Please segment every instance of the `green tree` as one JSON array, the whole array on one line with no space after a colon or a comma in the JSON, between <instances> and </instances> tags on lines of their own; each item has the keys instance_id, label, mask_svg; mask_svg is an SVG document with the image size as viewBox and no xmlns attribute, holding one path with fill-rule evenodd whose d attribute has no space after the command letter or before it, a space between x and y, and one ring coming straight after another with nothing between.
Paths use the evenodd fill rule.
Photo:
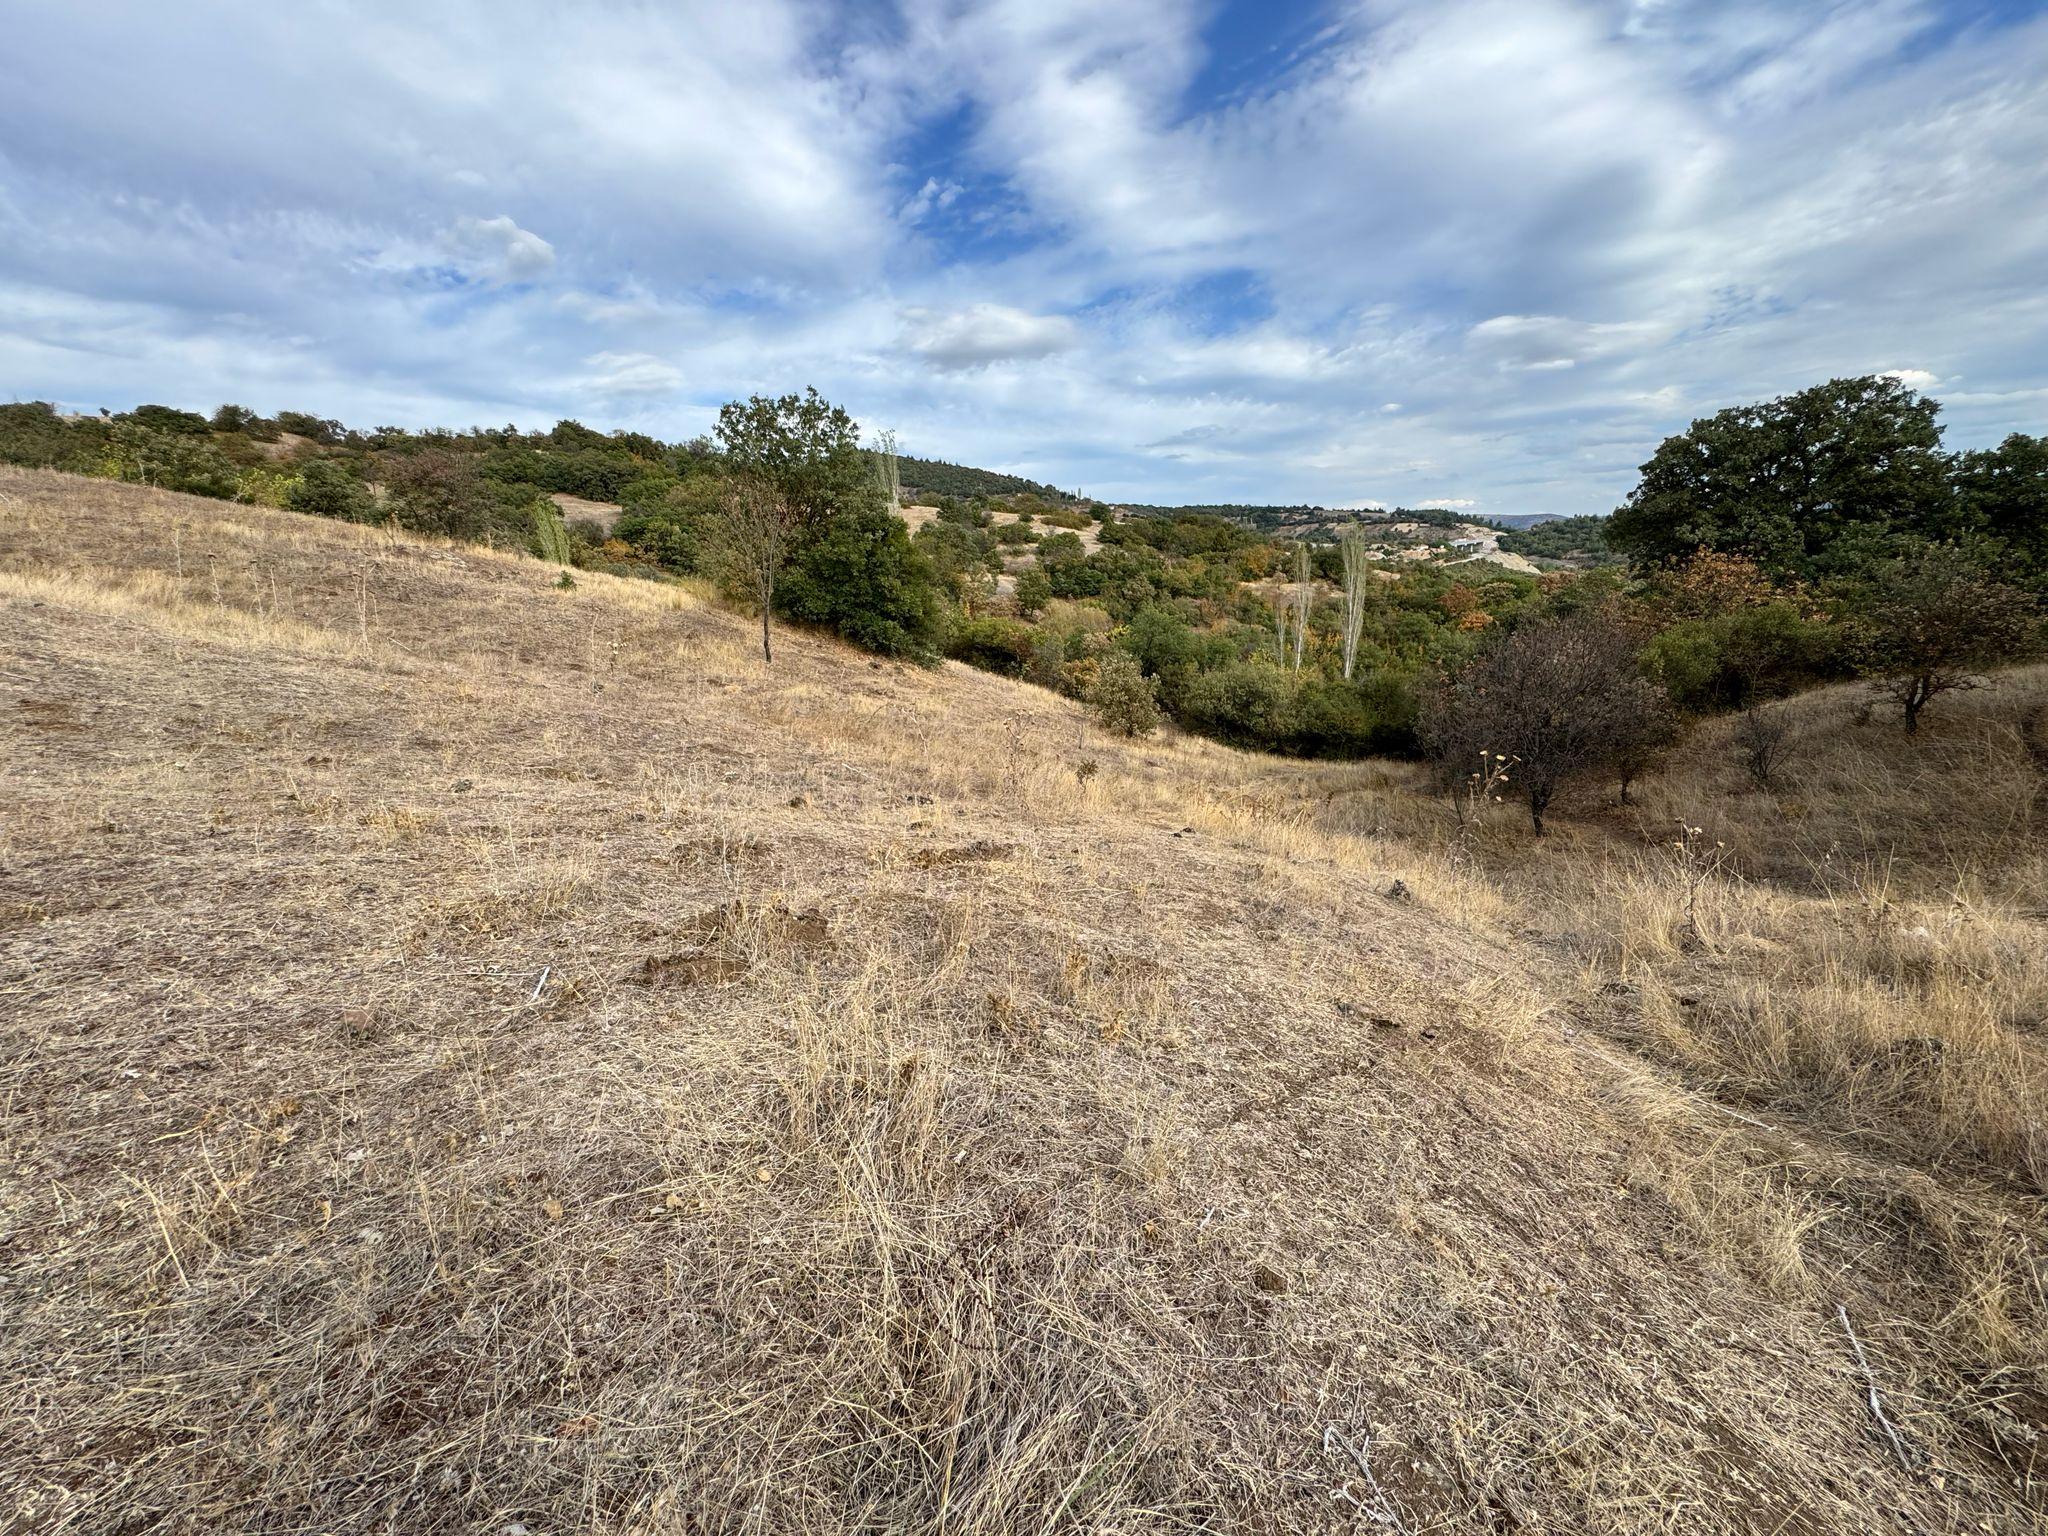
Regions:
<instances>
[{"instance_id":1,"label":"green tree","mask_svg":"<svg viewBox=\"0 0 2048 1536\"><path fill-rule=\"evenodd\" d=\"M1053 594L1050 579L1042 568L1035 565L1018 574L1015 585L1015 596L1019 612L1028 618L1035 618L1052 598Z\"/></svg>"},{"instance_id":2,"label":"green tree","mask_svg":"<svg viewBox=\"0 0 2048 1536\"><path fill-rule=\"evenodd\" d=\"M1866 652L1866 666L1879 677L1877 691L1897 704L1907 733L1917 732L1921 711L1941 694L1984 687L1989 669L2027 659L2039 648L2039 609L2027 594L1989 577L1978 563L1955 547L1939 546L1891 564L1881 575L1868 616L1871 633Z\"/></svg>"},{"instance_id":3,"label":"green tree","mask_svg":"<svg viewBox=\"0 0 2048 1536\"><path fill-rule=\"evenodd\" d=\"M1608 545L1642 564L1677 559L1699 548L1748 554L1774 577L1811 577L1852 571L1887 553L1896 535L1926 534L1943 526L1953 497L1936 418L1940 406L1890 377L1840 379L1768 402L1724 410L1665 440L1642 469L1640 481L1605 529Z\"/></svg>"},{"instance_id":4,"label":"green tree","mask_svg":"<svg viewBox=\"0 0 2048 1536\"><path fill-rule=\"evenodd\" d=\"M772 398L757 395L744 402L730 402L721 408L715 431L729 463L736 472L759 476L778 488L805 527L818 525L836 512L861 508L881 498L867 454L859 447L856 423L844 409L830 404L812 387L802 393Z\"/></svg>"},{"instance_id":5,"label":"green tree","mask_svg":"<svg viewBox=\"0 0 2048 1536\"><path fill-rule=\"evenodd\" d=\"M1100 724L1125 738L1149 735L1158 726L1160 714L1156 699L1156 682L1142 672L1137 659L1126 651L1112 649L1099 658L1095 678L1089 690L1089 701Z\"/></svg>"},{"instance_id":6,"label":"green tree","mask_svg":"<svg viewBox=\"0 0 2048 1536\"><path fill-rule=\"evenodd\" d=\"M790 619L830 626L846 638L869 649L922 662L935 659L942 629L942 610L932 565L912 545L906 525L878 505L833 516L821 530L811 530L797 543L778 591L777 606Z\"/></svg>"},{"instance_id":7,"label":"green tree","mask_svg":"<svg viewBox=\"0 0 2048 1536\"><path fill-rule=\"evenodd\" d=\"M1995 449L1965 453L1957 463L1958 522L1962 530L1994 542L1998 569L2014 581L2038 590L2048 590L2048 437L2012 434Z\"/></svg>"}]
</instances>

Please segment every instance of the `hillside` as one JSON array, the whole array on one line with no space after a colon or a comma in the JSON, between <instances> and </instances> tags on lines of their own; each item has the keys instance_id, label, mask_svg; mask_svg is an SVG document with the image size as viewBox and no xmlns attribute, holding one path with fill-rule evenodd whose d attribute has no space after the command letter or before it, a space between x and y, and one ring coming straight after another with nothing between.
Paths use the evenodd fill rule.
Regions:
<instances>
[{"instance_id":1,"label":"hillside","mask_svg":"<svg viewBox=\"0 0 2048 1536\"><path fill-rule=\"evenodd\" d=\"M805 1531L2002 1532L2044 1528L2043 1018L2048 1016L2048 670L1942 705L1913 746L1839 690L1799 701L1803 740L1780 793L1745 788L1728 722L1700 731L1625 809L1587 795L1540 847L1511 816L1461 834L1405 764L1287 764L1184 736L1131 744L1103 738L1065 698L954 663L923 671L792 632L764 671L750 622L690 588L556 569L519 555L50 472L0 468L0 1084L4 1414L0 1483L23 1531L78 1533L243 1530Z\"/></svg>"}]
</instances>

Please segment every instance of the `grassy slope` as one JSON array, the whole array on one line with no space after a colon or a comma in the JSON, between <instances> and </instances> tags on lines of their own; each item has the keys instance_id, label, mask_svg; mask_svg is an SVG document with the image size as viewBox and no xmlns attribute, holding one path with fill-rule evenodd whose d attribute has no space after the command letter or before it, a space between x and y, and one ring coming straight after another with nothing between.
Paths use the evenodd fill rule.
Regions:
<instances>
[{"instance_id":1,"label":"grassy slope","mask_svg":"<svg viewBox=\"0 0 2048 1536\"><path fill-rule=\"evenodd\" d=\"M0 1134L5 1134L0 1499L38 1532L368 1529L672 1531L1353 1529L1379 1498L1413 1531L2014 1530L2037 1520L2041 1377L2040 923L2014 907L2024 863L1986 848L1963 889L1825 890L1771 853L1786 805L1728 793L1711 738L1642 792L1648 818L1709 798L1756 883L1710 882L1691 938L1668 858L1597 806L1538 851L1504 820L1460 859L1401 768L1280 766L1196 741L1110 743L1054 696L960 668L920 675L794 636L764 674L744 621L676 590L589 577L564 594L537 563L103 483L0 471ZM2048 694L2039 677L1955 709L1926 748L1992 764L2021 847L2042 828L2016 701ZM1915 1465L1903 1470L1872 1422L1835 1305L1851 1313ZM1801 1035L1817 987L1830 1028Z\"/></svg>"}]
</instances>

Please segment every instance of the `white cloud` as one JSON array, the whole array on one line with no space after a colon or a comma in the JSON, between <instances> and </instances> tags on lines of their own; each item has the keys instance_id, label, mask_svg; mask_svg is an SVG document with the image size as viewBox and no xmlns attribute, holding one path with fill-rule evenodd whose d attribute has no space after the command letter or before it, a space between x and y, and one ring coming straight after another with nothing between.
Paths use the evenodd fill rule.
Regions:
<instances>
[{"instance_id":1,"label":"white cloud","mask_svg":"<svg viewBox=\"0 0 2048 1536\"><path fill-rule=\"evenodd\" d=\"M607 398L625 396L674 394L685 382L683 372L670 362L647 353L603 351L584 359L588 370L577 382L583 392Z\"/></svg>"},{"instance_id":2,"label":"white cloud","mask_svg":"<svg viewBox=\"0 0 2048 1536\"><path fill-rule=\"evenodd\" d=\"M1934 388L1940 381L1937 375L1924 369L1909 368L1885 370L1881 376L1894 379L1916 391L1925 392Z\"/></svg>"},{"instance_id":3,"label":"white cloud","mask_svg":"<svg viewBox=\"0 0 2048 1536\"><path fill-rule=\"evenodd\" d=\"M947 313L918 308L904 311L906 342L911 351L935 367L950 371L976 368L995 363L1041 359L1074 346L1078 334L1072 321L1060 316L1038 315L1001 304L981 303Z\"/></svg>"},{"instance_id":4,"label":"white cloud","mask_svg":"<svg viewBox=\"0 0 2048 1536\"><path fill-rule=\"evenodd\" d=\"M950 180L942 181L936 178L928 178L914 195L904 205L900 215L906 223L917 223L934 210L942 210L952 205L964 190L961 184Z\"/></svg>"},{"instance_id":5,"label":"white cloud","mask_svg":"<svg viewBox=\"0 0 2048 1536\"><path fill-rule=\"evenodd\" d=\"M316 20L299 8L106 0L89 7L15 7L12 51L43 61L0 93L0 375L9 391L95 407L152 398L206 407L222 399L415 425L580 417L683 437L706 426L720 399L811 384L922 451L1138 501L1457 501L1563 513L1611 508L1658 440L1693 415L1906 359L1943 400L1958 447L2037 430L2048 320L2048 18L1928 29L1933 0L1807 5L1734 0L1352 0L1284 73L1238 77L1225 104L1203 99L1210 59L1201 0L899 0L900 18L788 0L738 7L588 8L570 17L531 0L450 0L430 18L393 0L331 0Z\"/></svg>"},{"instance_id":6,"label":"white cloud","mask_svg":"<svg viewBox=\"0 0 2048 1536\"><path fill-rule=\"evenodd\" d=\"M502 215L490 218L462 217L444 236L444 244L474 273L499 281L516 282L532 281L552 269L555 264L554 246L536 234L520 227L510 216Z\"/></svg>"},{"instance_id":7,"label":"white cloud","mask_svg":"<svg viewBox=\"0 0 2048 1536\"><path fill-rule=\"evenodd\" d=\"M1473 509L1481 504L1478 500L1469 498L1430 498L1417 501L1414 505L1419 509L1428 509L1452 511L1463 511Z\"/></svg>"}]
</instances>

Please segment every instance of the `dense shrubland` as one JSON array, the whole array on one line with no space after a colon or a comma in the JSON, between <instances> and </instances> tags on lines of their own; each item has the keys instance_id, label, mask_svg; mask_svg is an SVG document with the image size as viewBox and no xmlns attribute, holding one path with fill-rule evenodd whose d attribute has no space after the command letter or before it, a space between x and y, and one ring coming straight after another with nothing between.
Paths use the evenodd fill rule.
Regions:
<instances>
[{"instance_id":1,"label":"dense shrubland","mask_svg":"<svg viewBox=\"0 0 2048 1536\"><path fill-rule=\"evenodd\" d=\"M896 461L901 483L938 510L912 534L850 415L812 392L728 404L712 437L677 444L563 421L547 432L356 430L311 415L223 406L210 418L157 404L102 417L67 417L40 403L0 406L0 459L490 544L615 574L706 577L743 602L911 661L949 656L1086 699L1116 698L1119 728L1148 729L1150 706L1189 729L1230 743L1311 757L1433 751L1454 784L1468 771L1462 755L1517 740L1577 740L1592 712L1607 720L1562 772L1627 774L1674 717L1749 710L1817 683L1871 676L1910 728L1931 701L2034 649L2048 576L2048 440L2014 435L1997 449L1951 455L1942 450L1936 405L1892 379L1867 377L1717 414L1663 444L1613 519L1569 519L1502 536L1502 546L1591 567L1532 575L1415 549L1400 559L1275 534L1315 508L1110 509L1022 479L911 458ZM788 514L768 571L736 554L734 511L746 487L770 489ZM1542 667L1598 653L1607 680L1574 705ZM1549 705L1552 720L1508 719L1491 678L1512 679L1516 706ZM565 523L558 496L619 508L609 527L569 500ZM1623 713L1643 730L1619 730L1610 702L1637 701ZM1402 519L1456 524L1452 513L1400 513ZM1549 773L1524 746L1525 773Z\"/></svg>"}]
</instances>

